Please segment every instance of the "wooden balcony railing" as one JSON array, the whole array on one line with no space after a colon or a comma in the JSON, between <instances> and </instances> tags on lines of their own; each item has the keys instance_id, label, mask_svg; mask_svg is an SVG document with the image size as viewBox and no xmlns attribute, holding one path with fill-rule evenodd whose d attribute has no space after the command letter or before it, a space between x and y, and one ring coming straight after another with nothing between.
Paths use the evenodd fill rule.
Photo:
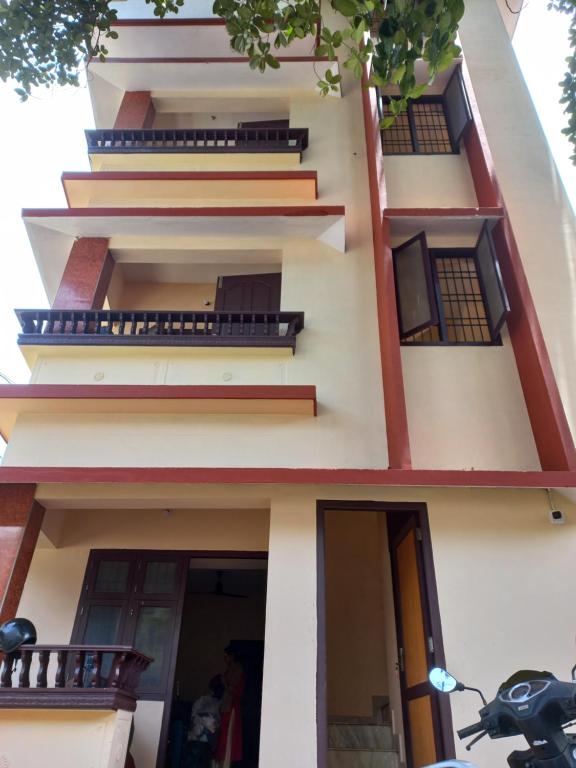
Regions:
<instances>
[{"instance_id":1,"label":"wooden balcony railing","mask_svg":"<svg viewBox=\"0 0 576 768\"><path fill-rule=\"evenodd\" d=\"M5 654L0 671L0 708L71 708L94 709L123 709L135 711L137 696L136 691L140 677L153 660L129 646L77 645L22 645L16 653ZM31 676L35 684L31 685Z\"/></svg>"},{"instance_id":2,"label":"wooden balcony railing","mask_svg":"<svg viewBox=\"0 0 576 768\"><path fill-rule=\"evenodd\" d=\"M18 339L19 344L167 346L284 347L295 348L296 336L304 326L304 312L200 312L178 311L80 310L15 310L22 329Z\"/></svg>"},{"instance_id":3,"label":"wooden balcony railing","mask_svg":"<svg viewBox=\"0 0 576 768\"><path fill-rule=\"evenodd\" d=\"M105 153L263 153L286 152L302 153L308 146L308 129L263 127L259 128L215 129L152 129L124 130L114 129L85 131L89 154Z\"/></svg>"}]
</instances>

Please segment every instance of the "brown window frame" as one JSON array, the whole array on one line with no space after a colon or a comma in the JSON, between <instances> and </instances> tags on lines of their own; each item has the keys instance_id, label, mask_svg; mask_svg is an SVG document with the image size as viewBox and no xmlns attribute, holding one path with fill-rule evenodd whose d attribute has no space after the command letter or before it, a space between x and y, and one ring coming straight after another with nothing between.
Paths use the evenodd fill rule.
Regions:
<instances>
[{"instance_id":1,"label":"brown window frame","mask_svg":"<svg viewBox=\"0 0 576 768\"><path fill-rule=\"evenodd\" d=\"M423 96L417 99L409 100L406 112L412 147L412 151L391 151L386 147L385 140L386 132L395 130L393 126L381 131L382 152L386 156L438 155L459 154L462 139L467 128L473 120L472 112L464 83L460 66L458 66L451 75L443 94ZM414 106L422 104L440 104L451 148L449 151L427 151L422 149L418 140L418 118L414 111ZM456 120L456 115L451 111L449 99L447 94L455 89L459 97L459 103L454 105L465 113L465 120L456 134L453 124ZM378 88L378 97L377 102L380 121L386 117L383 106L399 98L394 96L383 96Z\"/></svg>"},{"instance_id":2,"label":"brown window frame","mask_svg":"<svg viewBox=\"0 0 576 768\"><path fill-rule=\"evenodd\" d=\"M410 347L421 346L502 346L500 331L510 311L510 307L503 283L498 260L490 232L489 222L485 220L475 247L429 248L424 231L393 249L393 260L395 279L395 288L401 345ZM485 320L490 336L490 340L474 341L469 340L455 341L449 339L445 311L445 301L442 295L436 261L441 258L465 258L473 260L485 316ZM399 291L398 272L398 260L405 247L420 240L423 258L426 262L426 276L428 284L428 300L432 305L430 309L430 321L416 329L402 329L402 307L403 297ZM501 305L501 311L498 317L492 317L492 308L488 298L485 283L487 275L478 255L482 243L487 243L490 263L496 297ZM434 326L438 328L439 340L410 340L413 336Z\"/></svg>"},{"instance_id":3,"label":"brown window frame","mask_svg":"<svg viewBox=\"0 0 576 768\"><path fill-rule=\"evenodd\" d=\"M131 550L115 549L111 550L91 550L87 565L71 638L71 644L83 644L91 606L97 605L121 606L120 626L116 643L123 645L134 645L139 610L145 607L167 607L172 609L172 629L170 636L173 640L170 650L166 657L163 671L157 686L145 687L141 686L137 689L138 697L145 700L166 700L171 683L176 656L182 608L186 585L187 566L190 556L187 551L180 552L160 550ZM143 592L145 568L145 562L156 561L176 562L175 588L172 593L153 594ZM126 589L122 592L97 592L94 587L100 563L111 560L126 561L130 563Z\"/></svg>"}]
</instances>

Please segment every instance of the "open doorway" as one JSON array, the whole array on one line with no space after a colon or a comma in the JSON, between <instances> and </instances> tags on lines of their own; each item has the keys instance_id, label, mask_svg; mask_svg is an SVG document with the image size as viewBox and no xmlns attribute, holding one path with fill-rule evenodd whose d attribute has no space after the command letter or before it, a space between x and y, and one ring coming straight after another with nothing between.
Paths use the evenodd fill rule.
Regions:
<instances>
[{"instance_id":1,"label":"open doorway","mask_svg":"<svg viewBox=\"0 0 576 768\"><path fill-rule=\"evenodd\" d=\"M170 717L166 763L167 768L208 768L214 755L234 768L258 768L267 574L267 559L208 558L196 557L189 560L174 681L174 691Z\"/></svg>"},{"instance_id":2,"label":"open doorway","mask_svg":"<svg viewBox=\"0 0 576 768\"><path fill-rule=\"evenodd\" d=\"M444 662L426 509L424 505L329 503L319 510L319 533L325 565L321 593L325 602L320 614L319 665L325 673L325 696L319 696L318 704L325 729L319 740L319 768L361 768L366 765L385 768L416 768L452 756L453 747L449 709L427 682L428 669Z\"/></svg>"}]
</instances>

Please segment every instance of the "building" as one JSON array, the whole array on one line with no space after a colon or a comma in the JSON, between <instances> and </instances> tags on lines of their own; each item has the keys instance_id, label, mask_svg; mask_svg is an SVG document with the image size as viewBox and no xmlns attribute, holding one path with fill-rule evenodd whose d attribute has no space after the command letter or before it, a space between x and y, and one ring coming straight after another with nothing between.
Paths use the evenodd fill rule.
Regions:
<instances>
[{"instance_id":1,"label":"building","mask_svg":"<svg viewBox=\"0 0 576 768\"><path fill-rule=\"evenodd\" d=\"M345 72L341 95L320 97L309 39L288 50L280 69L259 76L229 50L225 30L206 8L190 1L176 20L147 19L143 2L123 2L120 34L107 61L90 65L90 87L97 128L87 134L92 173L63 173L68 209L24 211L24 220L53 309L20 311L20 347L31 367L30 385L0 387L0 425L9 442L0 474L2 620L20 615L35 622L41 647L25 650L14 675L5 664L0 691L0 753L7 765L122 766L136 697L132 752L137 768L179 768L192 702L223 667L223 648L233 640L245 667L243 768L415 768L464 750L453 729L476 721L479 701L471 694L440 698L426 683L428 668L445 664L457 677L490 693L517 668L550 669L565 677L576 659L575 620L567 587L574 580L576 533L576 306L574 221L509 42L512 21L503 1L469 0L460 32L464 55L383 139L377 126L389 96L364 88ZM513 742L483 740L471 756L483 768L504 764ZM552 507L560 508L566 523L551 525Z\"/></svg>"}]
</instances>

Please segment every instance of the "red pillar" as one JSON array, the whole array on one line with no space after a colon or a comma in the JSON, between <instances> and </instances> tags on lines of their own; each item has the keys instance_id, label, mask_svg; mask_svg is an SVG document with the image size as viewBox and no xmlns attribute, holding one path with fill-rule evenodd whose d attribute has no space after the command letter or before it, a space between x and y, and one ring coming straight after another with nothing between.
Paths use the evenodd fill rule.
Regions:
<instances>
[{"instance_id":1,"label":"red pillar","mask_svg":"<svg viewBox=\"0 0 576 768\"><path fill-rule=\"evenodd\" d=\"M31 561L37 542L44 514L44 508L34 500L36 488L34 484L8 484L0 487L0 624L9 619L13 618L16 614Z\"/></svg>"},{"instance_id":2,"label":"red pillar","mask_svg":"<svg viewBox=\"0 0 576 768\"><path fill-rule=\"evenodd\" d=\"M155 111L150 92L146 91L137 91L133 92L125 92L114 126L115 129L144 129L152 127L155 116Z\"/></svg>"},{"instance_id":3,"label":"red pillar","mask_svg":"<svg viewBox=\"0 0 576 768\"><path fill-rule=\"evenodd\" d=\"M114 262L108 250L109 241L105 238L80 238L74 242L55 298L52 307L54 309L102 309L112 274Z\"/></svg>"}]
</instances>

